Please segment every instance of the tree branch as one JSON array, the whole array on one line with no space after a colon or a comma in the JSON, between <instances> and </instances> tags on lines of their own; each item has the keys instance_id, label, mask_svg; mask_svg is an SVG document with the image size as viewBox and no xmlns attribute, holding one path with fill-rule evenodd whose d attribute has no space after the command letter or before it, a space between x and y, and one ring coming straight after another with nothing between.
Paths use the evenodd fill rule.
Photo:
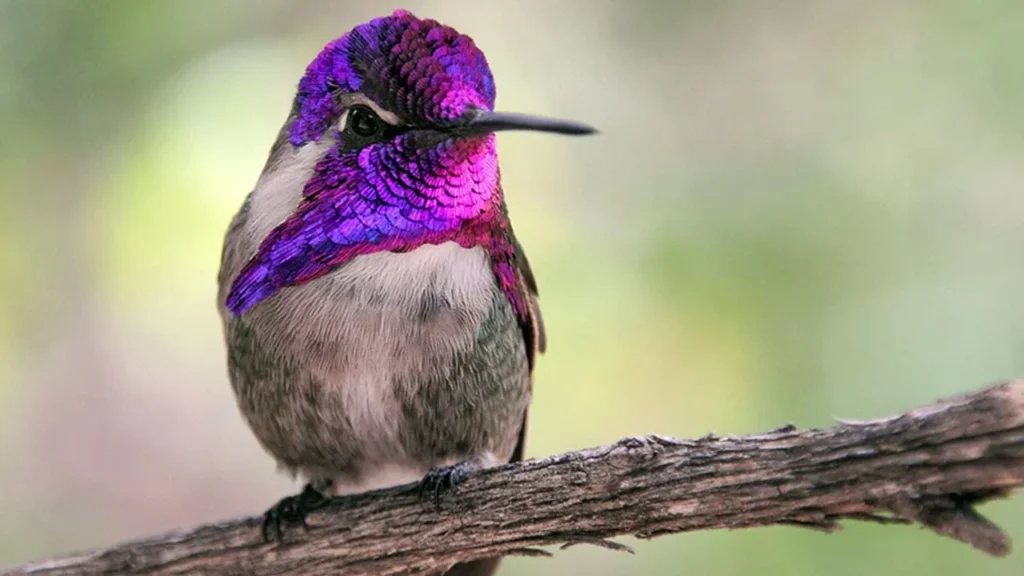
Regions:
<instances>
[{"instance_id":1,"label":"tree branch","mask_svg":"<svg viewBox=\"0 0 1024 576\"><path fill-rule=\"evenodd\" d=\"M7 574L342 574L393 574L412 569L442 568L455 561L511 554L548 555L537 546L587 543L628 550L605 539L625 534L645 538L685 531L787 524L832 532L844 518L887 523L917 522L939 534L962 541L992 555L1007 555L1011 542L1001 530L974 511L975 504L1004 496L1024 482L1024 381L1009 382L883 420L840 423L826 430L799 430L791 426L754 436L680 440L658 436L625 439L613 445L475 472L452 494L443 495L440 507L420 501L411 486L333 500L327 508L309 516L309 532L296 528L286 531L284 544L262 544L259 517L243 518L17 568Z\"/></svg>"}]
</instances>

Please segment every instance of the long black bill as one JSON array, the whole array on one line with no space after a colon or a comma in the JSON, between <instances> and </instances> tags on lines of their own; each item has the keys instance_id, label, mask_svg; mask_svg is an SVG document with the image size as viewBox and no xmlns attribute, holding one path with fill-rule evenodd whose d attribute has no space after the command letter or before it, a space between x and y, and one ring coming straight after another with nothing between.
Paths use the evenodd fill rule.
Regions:
<instances>
[{"instance_id":1,"label":"long black bill","mask_svg":"<svg viewBox=\"0 0 1024 576\"><path fill-rule=\"evenodd\" d=\"M588 125L574 121L541 117L515 113L503 112L493 112L484 110L479 112L466 124L461 127L463 131L479 134L501 131L514 130L523 130L545 132L569 135L587 135L597 133L596 129Z\"/></svg>"}]
</instances>

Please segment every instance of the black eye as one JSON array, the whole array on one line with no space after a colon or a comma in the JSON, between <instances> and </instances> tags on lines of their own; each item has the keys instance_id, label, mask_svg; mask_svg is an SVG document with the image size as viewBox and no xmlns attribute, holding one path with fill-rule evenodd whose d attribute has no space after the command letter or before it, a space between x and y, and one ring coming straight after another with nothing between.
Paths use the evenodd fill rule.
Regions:
<instances>
[{"instance_id":1,"label":"black eye","mask_svg":"<svg viewBox=\"0 0 1024 576\"><path fill-rule=\"evenodd\" d=\"M382 128L382 121L373 111L364 106L355 106L350 109L347 120L346 128L350 130L355 134L363 138L371 137L379 133Z\"/></svg>"}]
</instances>

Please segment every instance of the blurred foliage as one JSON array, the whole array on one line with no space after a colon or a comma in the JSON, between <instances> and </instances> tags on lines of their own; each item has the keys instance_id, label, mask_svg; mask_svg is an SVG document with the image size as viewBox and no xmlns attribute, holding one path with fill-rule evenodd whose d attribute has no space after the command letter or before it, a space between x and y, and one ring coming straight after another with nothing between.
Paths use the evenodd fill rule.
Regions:
<instances>
[{"instance_id":1,"label":"blurred foliage","mask_svg":"<svg viewBox=\"0 0 1024 576\"><path fill-rule=\"evenodd\" d=\"M810 2L532 0L518 3L420 0L405 6L470 33L486 52L498 81L500 108L580 118L602 128L600 137L581 140L514 134L500 137L503 171L513 218L539 278L550 347L539 367L527 452L535 457L641 433L692 435L757 432L786 422L825 427L835 416L871 419L1024 372L1024 269L1019 258L1024 223L1024 4L1013 0ZM222 232L262 167L305 64L329 38L388 10L371 1L0 0L0 228L0 486L0 563L7 564L262 509L296 487L258 447L236 412L226 376L213 292ZM509 559L504 573L677 574L1021 574L1021 555L998 561L918 529L852 524L838 537L785 528L674 536L637 544L636 557L581 547L549 560ZM1024 499L985 507L1018 540L1024 538Z\"/></svg>"}]
</instances>

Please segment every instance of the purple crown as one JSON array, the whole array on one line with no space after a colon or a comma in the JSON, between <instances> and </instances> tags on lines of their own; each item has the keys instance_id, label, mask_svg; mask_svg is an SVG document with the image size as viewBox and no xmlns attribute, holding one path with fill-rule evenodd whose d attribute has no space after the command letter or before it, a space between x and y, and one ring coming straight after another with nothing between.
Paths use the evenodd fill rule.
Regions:
<instances>
[{"instance_id":1,"label":"purple crown","mask_svg":"<svg viewBox=\"0 0 1024 576\"><path fill-rule=\"evenodd\" d=\"M292 145L299 146L319 138L341 112L333 94L338 89L348 92L361 92L384 108L411 120L433 123L459 119L470 106L493 111L495 96L494 81L485 57L471 38L433 20L417 18L408 11L397 10L391 16L378 18L359 26L328 44L308 67L300 82L297 97L298 117L289 129Z\"/></svg>"}]
</instances>

